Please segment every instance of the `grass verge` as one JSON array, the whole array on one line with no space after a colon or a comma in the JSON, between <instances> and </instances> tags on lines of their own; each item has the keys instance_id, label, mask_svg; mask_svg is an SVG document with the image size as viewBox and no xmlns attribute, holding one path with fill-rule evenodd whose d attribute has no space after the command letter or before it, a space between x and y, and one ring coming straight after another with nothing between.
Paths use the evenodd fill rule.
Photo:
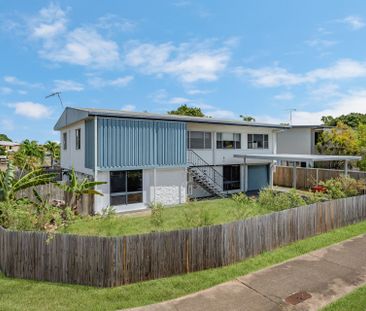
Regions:
<instances>
[{"instance_id":1,"label":"grass verge","mask_svg":"<svg viewBox=\"0 0 366 311\"><path fill-rule=\"evenodd\" d=\"M284 261L323 247L357 236L366 232L366 221L352 225L300 241L278 249L226 267L214 269L173 277L145 282L109 289L104 289L82 286L68 285L13 279L0 276L0 310L5 311L32 311L53 310L57 311L66 310L115 310L154 303L175 298L181 296L204 289L235 278Z\"/></svg>"},{"instance_id":2,"label":"grass verge","mask_svg":"<svg viewBox=\"0 0 366 311\"><path fill-rule=\"evenodd\" d=\"M334 302L323 309L321 310L324 311L343 311L347 310L358 311L362 311L366 310L366 285L355 290L349 294L342 298Z\"/></svg>"}]
</instances>

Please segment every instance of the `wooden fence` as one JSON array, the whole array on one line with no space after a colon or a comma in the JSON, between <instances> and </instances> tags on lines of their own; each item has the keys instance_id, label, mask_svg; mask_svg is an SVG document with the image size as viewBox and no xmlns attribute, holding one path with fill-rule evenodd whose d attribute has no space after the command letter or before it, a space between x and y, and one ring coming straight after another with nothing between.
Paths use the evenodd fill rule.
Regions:
<instances>
[{"instance_id":1,"label":"wooden fence","mask_svg":"<svg viewBox=\"0 0 366 311\"><path fill-rule=\"evenodd\" d=\"M121 237L96 237L56 234L50 241L46 233L9 231L0 228L0 269L6 276L30 279L105 287L109 287L165 277L206 269L228 265L301 239L361 221L366 219L366 195L330 201L287 210L232 223L182 230Z\"/></svg>"},{"instance_id":2,"label":"wooden fence","mask_svg":"<svg viewBox=\"0 0 366 311\"><path fill-rule=\"evenodd\" d=\"M60 200L68 202L70 197L70 193L64 191L53 183L48 183L50 184L36 186L36 187L29 188L22 190L17 193L17 199L26 197L32 201L36 201L33 191L34 188L40 195L43 198L50 201L55 200ZM81 199L78 203L77 210L79 214L84 215L89 215L93 214L94 210L94 195L82 195Z\"/></svg>"},{"instance_id":3,"label":"wooden fence","mask_svg":"<svg viewBox=\"0 0 366 311\"><path fill-rule=\"evenodd\" d=\"M320 181L324 181L326 180L344 175L344 170L327 169L313 168L306 168L296 167L296 177L297 181L296 186L299 189L308 189L315 185ZM293 179L293 167L283 166L277 166L273 176L273 183L275 186L292 187ZM350 177L357 179L366 179L366 172L354 171L349 171L348 173Z\"/></svg>"}]
</instances>

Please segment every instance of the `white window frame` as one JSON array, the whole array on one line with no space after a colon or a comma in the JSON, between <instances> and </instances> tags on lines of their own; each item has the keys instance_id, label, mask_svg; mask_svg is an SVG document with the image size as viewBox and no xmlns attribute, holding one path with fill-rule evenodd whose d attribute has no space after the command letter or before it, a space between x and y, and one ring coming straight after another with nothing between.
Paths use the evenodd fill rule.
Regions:
<instances>
[{"instance_id":1,"label":"white window frame","mask_svg":"<svg viewBox=\"0 0 366 311\"><path fill-rule=\"evenodd\" d=\"M188 148L189 149L195 149L199 150L208 149L212 149L212 132L204 131L188 131L187 139L188 143L187 142ZM197 133L202 133L203 135L203 147L201 148L192 148L191 139L191 133L194 133L192 132ZM206 141L206 135L209 135L209 146L207 146Z\"/></svg>"},{"instance_id":2,"label":"white window frame","mask_svg":"<svg viewBox=\"0 0 366 311\"><path fill-rule=\"evenodd\" d=\"M269 134L259 134L251 133L247 135L248 141L247 145L248 149L269 149ZM262 136L262 147L259 147L258 144L254 139L255 135L259 135Z\"/></svg>"},{"instance_id":3,"label":"white window frame","mask_svg":"<svg viewBox=\"0 0 366 311\"><path fill-rule=\"evenodd\" d=\"M216 149L241 149L241 144L242 140L241 137L241 133L227 132L217 132L216 135ZM233 136L232 139L233 144L232 148L225 147L224 145L224 141L229 141L223 139L223 134L230 134ZM220 142L222 143L220 147L219 145L219 141ZM239 138L238 140L235 138ZM221 139L218 138L221 137Z\"/></svg>"}]
</instances>

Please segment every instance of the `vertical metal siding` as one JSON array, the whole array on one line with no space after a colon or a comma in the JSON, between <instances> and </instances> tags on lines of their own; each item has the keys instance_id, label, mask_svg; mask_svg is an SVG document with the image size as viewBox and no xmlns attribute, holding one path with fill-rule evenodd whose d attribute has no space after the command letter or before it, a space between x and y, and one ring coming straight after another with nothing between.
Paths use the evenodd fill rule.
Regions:
<instances>
[{"instance_id":1,"label":"vertical metal siding","mask_svg":"<svg viewBox=\"0 0 366 311\"><path fill-rule=\"evenodd\" d=\"M95 140L94 135L94 120L87 120L85 123L85 138L84 142L85 158L85 167L90 169L94 169L94 148Z\"/></svg>"},{"instance_id":2,"label":"vertical metal siding","mask_svg":"<svg viewBox=\"0 0 366 311\"><path fill-rule=\"evenodd\" d=\"M177 166L181 166L186 164L186 124L182 122L148 120L126 119L98 118L98 167L102 169L112 169L142 167Z\"/></svg>"}]
</instances>

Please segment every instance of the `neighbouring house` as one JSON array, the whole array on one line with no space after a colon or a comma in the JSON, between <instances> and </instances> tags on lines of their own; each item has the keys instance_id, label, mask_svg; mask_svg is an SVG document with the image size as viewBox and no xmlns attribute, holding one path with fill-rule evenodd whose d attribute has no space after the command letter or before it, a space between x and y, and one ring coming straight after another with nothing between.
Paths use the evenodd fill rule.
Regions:
<instances>
[{"instance_id":1,"label":"neighbouring house","mask_svg":"<svg viewBox=\"0 0 366 311\"><path fill-rule=\"evenodd\" d=\"M160 202L166 205L171 205L186 202L187 198L196 198L210 196L224 196L228 193L243 191L255 191L271 183L271 170L272 160L249 158L244 161L237 155L276 154L277 144L277 132L290 128L285 125L269 124L209 118L157 114L95 109L73 108L67 107L53 128L61 133L61 166L63 170L69 170L73 167L80 176L86 176L94 180L107 182L97 188L105 195L95 197L94 208L95 212L100 212L104 207L113 206L118 212L142 209L152 202Z\"/></svg>"},{"instance_id":2,"label":"neighbouring house","mask_svg":"<svg viewBox=\"0 0 366 311\"><path fill-rule=\"evenodd\" d=\"M282 131L278 133L277 142L277 152L281 154L287 154L285 153L296 154L319 154L316 146L322 133L331 129L333 127L322 125L292 125L291 128ZM309 162L299 162L297 166L306 167L313 166L313 164L310 160ZM287 165L290 164L285 161L281 164Z\"/></svg>"},{"instance_id":3,"label":"neighbouring house","mask_svg":"<svg viewBox=\"0 0 366 311\"><path fill-rule=\"evenodd\" d=\"M5 141L0 141L0 147L2 147L4 148L6 153L10 153L18 151L20 147L20 144L15 142Z\"/></svg>"}]
</instances>

